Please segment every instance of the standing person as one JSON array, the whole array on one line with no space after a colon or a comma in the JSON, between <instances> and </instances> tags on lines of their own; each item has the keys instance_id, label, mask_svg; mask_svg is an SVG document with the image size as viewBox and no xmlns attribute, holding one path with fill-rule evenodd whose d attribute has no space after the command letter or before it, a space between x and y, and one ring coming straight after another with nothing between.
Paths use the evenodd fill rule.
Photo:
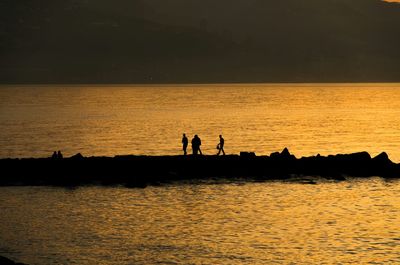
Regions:
<instances>
[{"instance_id":1,"label":"standing person","mask_svg":"<svg viewBox=\"0 0 400 265\"><path fill-rule=\"evenodd\" d=\"M198 135L196 135L192 138L191 143L192 149L192 153L193 155L197 155L198 151L196 136Z\"/></svg>"},{"instance_id":2,"label":"standing person","mask_svg":"<svg viewBox=\"0 0 400 265\"><path fill-rule=\"evenodd\" d=\"M182 139L182 142L184 155L187 155L187 153L188 139L185 134L184 132Z\"/></svg>"},{"instance_id":3,"label":"standing person","mask_svg":"<svg viewBox=\"0 0 400 265\"><path fill-rule=\"evenodd\" d=\"M200 149L201 141L201 139L197 136L199 135L195 135L192 140L191 142L192 146L193 155L197 155L198 153L199 151L201 156L202 153Z\"/></svg>"},{"instance_id":4,"label":"standing person","mask_svg":"<svg viewBox=\"0 0 400 265\"><path fill-rule=\"evenodd\" d=\"M218 156L221 152L221 150L224 156L225 154L223 147L224 149L224 137L223 139L222 135L219 135L220 142L219 142L218 146L218 150L219 150L217 154Z\"/></svg>"}]
</instances>

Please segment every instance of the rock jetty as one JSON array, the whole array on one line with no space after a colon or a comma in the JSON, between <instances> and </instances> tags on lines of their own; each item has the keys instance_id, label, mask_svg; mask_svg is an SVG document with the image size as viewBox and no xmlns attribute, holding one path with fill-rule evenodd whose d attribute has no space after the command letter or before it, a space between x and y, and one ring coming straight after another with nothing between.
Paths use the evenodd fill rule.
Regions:
<instances>
[{"instance_id":1,"label":"rock jetty","mask_svg":"<svg viewBox=\"0 0 400 265\"><path fill-rule=\"evenodd\" d=\"M386 178L400 178L400 164L393 163L384 152L373 158L366 152L323 156L319 155L308 157L297 158L286 148L281 152L275 152L268 156L257 156L252 152L242 152L238 155L214 156L148 156L120 155L113 157L85 157L80 154L67 158L60 159L44 158L0 159L0 167L3 172L0 178L0 186L25 185L44 185L67 186L92 185L124 185L130 187L143 187L154 184L173 181L178 181L191 179L240 178L256 180L287 179L292 177L315 176L332 179L343 180L348 176L355 177L365 177L378 176Z\"/></svg>"}]
</instances>

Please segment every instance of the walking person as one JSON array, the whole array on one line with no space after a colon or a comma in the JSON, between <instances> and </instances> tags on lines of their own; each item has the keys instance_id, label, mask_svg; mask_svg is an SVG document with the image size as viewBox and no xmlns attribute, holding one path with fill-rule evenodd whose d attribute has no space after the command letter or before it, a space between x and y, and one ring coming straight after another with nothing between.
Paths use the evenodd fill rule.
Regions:
<instances>
[{"instance_id":1,"label":"walking person","mask_svg":"<svg viewBox=\"0 0 400 265\"><path fill-rule=\"evenodd\" d=\"M185 134L184 132L182 139L182 142L184 155L187 155L187 153L188 139Z\"/></svg>"},{"instance_id":2,"label":"walking person","mask_svg":"<svg viewBox=\"0 0 400 265\"><path fill-rule=\"evenodd\" d=\"M219 139L220 141L218 145L217 144L217 149L219 150L217 154L217 155L221 155L220 154L222 150L223 155L225 155L224 148L224 139L221 134L220 136L219 134Z\"/></svg>"}]
</instances>

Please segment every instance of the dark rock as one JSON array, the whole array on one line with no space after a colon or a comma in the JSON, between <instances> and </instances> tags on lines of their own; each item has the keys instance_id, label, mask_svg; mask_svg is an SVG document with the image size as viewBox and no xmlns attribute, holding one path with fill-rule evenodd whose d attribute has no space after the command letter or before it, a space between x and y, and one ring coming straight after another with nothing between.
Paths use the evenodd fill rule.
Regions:
<instances>
[{"instance_id":1,"label":"dark rock","mask_svg":"<svg viewBox=\"0 0 400 265\"><path fill-rule=\"evenodd\" d=\"M277 152L271 153L270 157L273 158L283 160L291 160L295 159L295 156L291 154L290 153L288 149L286 148L284 148L281 153Z\"/></svg>"},{"instance_id":2,"label":"dark rock","mask_svg":"<svg viewBox=\"0 0 400 265\"><path fill-rule=\"evenodd\" d=\"M17 263L5 257L1 256L0 257L0 265L28 265L24 263Z\"/></svg>"},{"instance_id":3,"label":"dark rock","mask_svg":"<svg viewBox=\"0 0 400 265\"><path fill-rule=\"evenodd\" d=\"M288 148L285 147L282 151L280 155L281 155L282 158L287 159L295 159L295 156L291 154L290 153L288 149Z\"/></svg>"},{"instance_id":4,"label":"dark rock","mask_svg":"<svg viewBox=\"0 0 400 265\"><path fill-rule=\"evenodd\" d=\"M361 152L350 154L350 159L353 159L359 161L370 161L371 159L371 157L369 153L364 151L365 152Z\"/></svg>"},{"instance_id":5,"label":"dark rock","mask_svg":"<svg viewBox=\"0 0 400 265\"><path fill-rule=\"evenodd\" d=\"M347 179L343 176L334 176L329 179L331 179L337 181L344 181Z\"/></svg>"},{"instance_id":6,"label":"dark rock","mask_svg":"<svg viewBox=\"0 0 400 265\"><path fill-rule=\"evenodd\" d=\"M241 153L240 151L240 157L247 157L245 158L250 157L254 157L256 156L255 152L246 152L242 151Z\"/></svg>"},{"instance_id":7,"label":"dark rock","mask_svg":"<svg viewBox=\"0 0 400 265\"><path fill-rule=\"evenodd\" d=\"M335 156L332 156L336 159L339 159L343 161L360 162L369 162L371 159L371 157L369 153L367 152L355 152L357 153L345 154L339 154ZM331 157L330 155L329 157Z\"/></svg>"},{"instance_id":8,"label":"dark rock","mask_svg":"<svg viewBox=\"0 0 400 265\"><path fill-rule=\"evenodd\" d=\"M274 152L270 154L270 157L273 158L279 158L280 157L280 153L278 152Z\"/></svg>"},{"instance_id":9,"label":"dark rock","mask_svg":"<svg viewBox=\"0 0 400 265\"><path fill-rule=\"evenodd\" d=\"M70 157L70 159L81 160L84 158L82 154L80 153L78 153Z\"/></svg>"},{"instance_id":10,"label":"dark rock","mask_svg":"<svg viewBox=\"0 0 400 265\"><path fill-rule=\"evenodd\" d=\"M289 152L288 148L285 147L282 151L281 154L283 156L290 156L290 152Z\"/></svg>"},{"instance_id":11,"label":"dark rock","mask_svg":"<svg viewBox=\"0 0 400 265\"><path fill-rule=\"evenodd\" d=\"M236 155L216 156L212 155L194 156L126 156L104 157L84 157L80 154L61 160L52 160L47 158L29 159L0 159L0 168L7 173L0 176L0 186L29 185L67 186L74 187L82 185L124 185L128 187L142 188L155 183L163 183L171 181L181 181L189 179L232 178L236 177L261 180L274 179L287 179L293 176L318 176L330 179L338 179L342 180L344 176L365 177L374 176L400 178L400 165L392 163L385 152L373 158L366 152L321 156L303 157L298 159L285 148L282 152L276 152L268 156L256 156L254 152L240 152L240 156Z\"/></svg>"},{"instance_id":12,"label":"dark rock","mask_svg":"<svg viewBox=\"0 0 400 265\"><path fill-rule=\"evenodd\" d=\"M376 157L372 158L372 171L377 175L382 176L388 178L399 178L400 176L400 164L396 164L391 161L388 156L387 153L383 152L376 156Z\"/></svg>"},{"instance_id":13,"label":"dark rock","mask_svg":"<svg viewBox=\"0 0 400 265\"><path fill-rule=\"evenodd\" d=\"M391 163L391 162L386 152L383 152L373 158L371 159L375 162L384 163L389 163L387 164Z\"/></svg>"}]
</instances>

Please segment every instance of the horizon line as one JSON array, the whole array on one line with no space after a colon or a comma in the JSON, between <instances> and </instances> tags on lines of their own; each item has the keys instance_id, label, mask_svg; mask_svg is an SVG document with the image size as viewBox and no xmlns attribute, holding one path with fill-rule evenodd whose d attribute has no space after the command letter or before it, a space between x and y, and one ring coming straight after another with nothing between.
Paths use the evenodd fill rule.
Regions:
<instances>
[{"instance_id":1,"label":"horizon line","mask_svg":"<svg viewBox=\"0 0 400 265\"><path fill-rule=\"evenodd\" d=\"M138 86L136 87L143 86L147 87L160 86L207 86L211 85L215 86L234 85L269 85L273 86L294 85L335 85L375 85L379 84L390 85L400 85L400 81L395 82L253 82L232 82L198 83L0 83L0 86Z\"/></svg>"}]
</instances>

